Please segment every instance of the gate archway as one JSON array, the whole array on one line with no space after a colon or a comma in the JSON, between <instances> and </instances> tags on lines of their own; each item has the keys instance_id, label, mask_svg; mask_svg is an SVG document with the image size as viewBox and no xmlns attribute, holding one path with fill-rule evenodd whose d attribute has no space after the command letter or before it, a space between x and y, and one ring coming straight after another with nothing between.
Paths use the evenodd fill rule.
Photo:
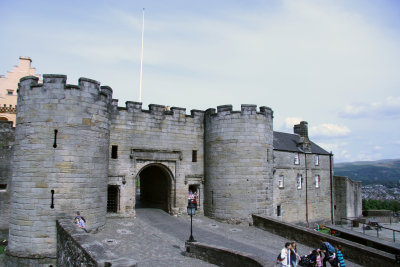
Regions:
<instances>
[{"instance_id":1,"label":"gate archway","mask_svg":"<svg viewBox=\"0 0 400 267\"><path fill-rule=\"evenodd\" d=\"M168 168L161 164L149 164L141 169L138 174L137 194L136 203L136 208L143 208L147 207L154 208L158 208L170 213L171 209L171 198L172 200L171 191L171 186L173 177Z\"/></svg>"}]
</instances>

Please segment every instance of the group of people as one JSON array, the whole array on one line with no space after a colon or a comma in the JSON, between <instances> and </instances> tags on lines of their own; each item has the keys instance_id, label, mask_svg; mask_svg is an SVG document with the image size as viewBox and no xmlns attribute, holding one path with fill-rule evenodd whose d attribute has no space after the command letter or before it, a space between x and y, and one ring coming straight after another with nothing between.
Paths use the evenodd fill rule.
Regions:
<instances>
[{"instance_id":1,"label":"group of people","mask_svg":"<svg viewBox=\"0 0 400 267\"><path fill-rule=\"evenodd\" d=\"M195 192L193 193L190 189L188 196L188 204L192 203L193 204L194 204L196 211L197 209L197 204L198 196L197 192Z\"/></svg>"},{"instance_id":2,"label":"group of people","mask_svg":"<svg viewBox=\"0 0 400 267\"><path fill-rule=\"evenodd\" d=\"M326 267L328 261L332 267L346 267L343 256L342 251L342 246L338 245L334 247L325 239L320 239L321 244L320 248L314 250L308 255L300 256L297 251L297 246L296 242L289 242L285 243L285 247L281 251L279 255L277 260L281 267L294 267L298 266L317 267Z\"/></svg>"}]
</instances>

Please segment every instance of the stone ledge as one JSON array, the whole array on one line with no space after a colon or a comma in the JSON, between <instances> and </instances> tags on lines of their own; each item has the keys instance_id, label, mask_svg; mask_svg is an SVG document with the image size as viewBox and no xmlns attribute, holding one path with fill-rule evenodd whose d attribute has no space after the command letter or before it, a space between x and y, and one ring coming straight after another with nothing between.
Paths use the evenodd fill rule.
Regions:
<instances>
[{"instance_id":1,"label":"stone ledge","mask_svg":"<svg viewBox=\"0 0 400 267\"><path fill-rule=\"evenodd\" d=\"M332 225L327 225L327 227L334 230L339 234L340 238L353 241L366 246L380 250L390 253L400 255L400 249L398 245L394 245L394 243L384 240L378 238L373 236L368 236L362 233L360 233L343 228Z\"/></svg>"},{"instance_id":2,"label":"stone ledge","mask_svg":"<svg viewBox=\"0 0 400 267\"><path fill-rule=\"evenodd\" d=\"M185 256L196 258L220 266L249 266L260 267L264 266L269 267L275 266L276 263L270 262L252 254L244 253L221 247L217 246L208 245L197 242L186 242L185 245L186 249Z\"/></svg>"},{"instance_id":3,"label":"stone ledge","mask_svg":"<svg viewBox=\"0 0 400 267\"><path fill-rule=\"evenodd\" d=\"M320 247L320 241L323 237L334 246L340 244L343 249L344 257L354 262L363 266L369 266L373 267L380 266L400 266L400 264L396 264L395 255L359 244L351 241L328 235L300 226L288 223L282 222L273 218L252 214L254 226L267 231L281 236L291 240L295 240L300 243L316 248Z\"/></svg>"},{"instance_id":4,"label":"stone ledge","mask_svg":"<svg viewBox=\"0 0 400 267\"><path fill-rule=\"evenodd\" d=\"M63 219L57 220L57 260L58 266L67 266L76 267L80 266L113 267L137 267L137 262L133 259L124 258L110 259L106 257L107 253L107 247L92 235L85 232L74 224L72 218Z\"/></svg>"}]
</instances>

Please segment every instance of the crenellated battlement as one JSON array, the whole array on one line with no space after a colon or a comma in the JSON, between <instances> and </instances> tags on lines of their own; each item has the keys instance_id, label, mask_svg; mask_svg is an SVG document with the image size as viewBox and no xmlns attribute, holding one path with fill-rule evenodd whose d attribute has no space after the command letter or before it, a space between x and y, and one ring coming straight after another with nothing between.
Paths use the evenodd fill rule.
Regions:
<instances>
[{"instance_id":1,"label":"crenellated battlement","mask_svg":"<svg viewBox=\"0 0 400 267\"><path fill-rule=\"evenodd\" d=\"M242 104L241 106L241 110L239 111L233 111L232 106L233 105L225 105L217 106L217 109L213 108L207 109L205 112L206 116L227 116L232 114L251 115L255 115L259 114L263 115L267 117L273 118L273 112L271 108L263 106L261 106L259 112L257 110L257 105L251 104Z\"/></svg>"},{"instance_id":2,"label":"crenellated battlement","mask_svg":"<svg viewBox=\"0 0 400 267\"><path fill-rule=\"evenodd\" d=\"M179 118L186 117L202 117L205 112L201 110L194 109L190 111L190 115L186 114L186 108L176 107L172 107L170 108L164 105L154 104L149 104L149 110L142 109L142 102L126 101L125 103L125 107L118 107L118 99L112 99L112 105L115 112L123 111L127 111L129 113L142 113L155 115L166 116L170 116Z\"/></svg>"},{"instance_id":3,"label":"crenellated battlement","mask_svg":"<svg viewBox=\"0 0 400 267\"><path fill-rule=\"evenodd\" d=\"M26 95L30 96L34 95L38 95L38 90L40 89L42 94L51 94L58 90L64 90L69 91L74 96L78 94L85 97L94 97L98 100L102 99L107 102L111 104L113 90L108 86L100 86L100 82L90 79L82 77L78 79L78 85L67 84L67 76L60 74L43 74L43 83L38 83L39 79L34 76L27 76L20 79L18 93L19 96L23 97Z\"/></svg>"}]
</instances>

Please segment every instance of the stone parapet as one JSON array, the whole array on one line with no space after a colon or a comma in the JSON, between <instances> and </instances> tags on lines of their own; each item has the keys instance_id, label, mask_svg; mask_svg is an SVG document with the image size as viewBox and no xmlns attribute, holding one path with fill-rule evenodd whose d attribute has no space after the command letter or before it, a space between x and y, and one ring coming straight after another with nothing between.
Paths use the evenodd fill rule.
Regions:
<instances>
[{"instance_id":1,"label":"stone parapet","mask_svg":"<svg viewBox=\"0 0 400 267\"><path fill-rule=\"evenodd\" d=\"M113 266L118 267L134 267L138 265L134 259L120 258L111 258L106 256L109 255L107 245L102 243L90 234L86 233L76 225L72 223L73 218L72 217L68 219L61 219L57 221L57 266L63 266L78 267L82 266L105 267Z\"/></svg>"},{"instance_id":2,"label":"stone parapet","mask_svg":"<svg viewBox=\"0 0 400 267\"><path fill-rule=\"evenodd\" d=\"M366 267L387 266L400 266L400 264L396 263L395 256L394 254L388 253L383 251L368 247L364 245L347 240L321 233L311 229L288 223L282 222L278 220L264 216L254 215L253 213L253 218L254 226L267 231L281 236L291 240L295 240L300 243L316 248L320 248L321 244L320 240L324 238L334 246L337 245L341 245L344 257L356 263Z\"/></svg>"},{"instance_id":3,"label":"stone parapet","mask_svg":"<svg viewBox=\"0 0 400 267\"><path fill-rule=\"evenodd\" d=\"M186 250L185 255L191 257L203 260L204 261L221 266L262 267L271 267L275 266L275 262L270 262L258 257L258 256L225 248L217 246L203 244L198 242L186 242L185 244Z\"/></svg>"}]
</instances>

